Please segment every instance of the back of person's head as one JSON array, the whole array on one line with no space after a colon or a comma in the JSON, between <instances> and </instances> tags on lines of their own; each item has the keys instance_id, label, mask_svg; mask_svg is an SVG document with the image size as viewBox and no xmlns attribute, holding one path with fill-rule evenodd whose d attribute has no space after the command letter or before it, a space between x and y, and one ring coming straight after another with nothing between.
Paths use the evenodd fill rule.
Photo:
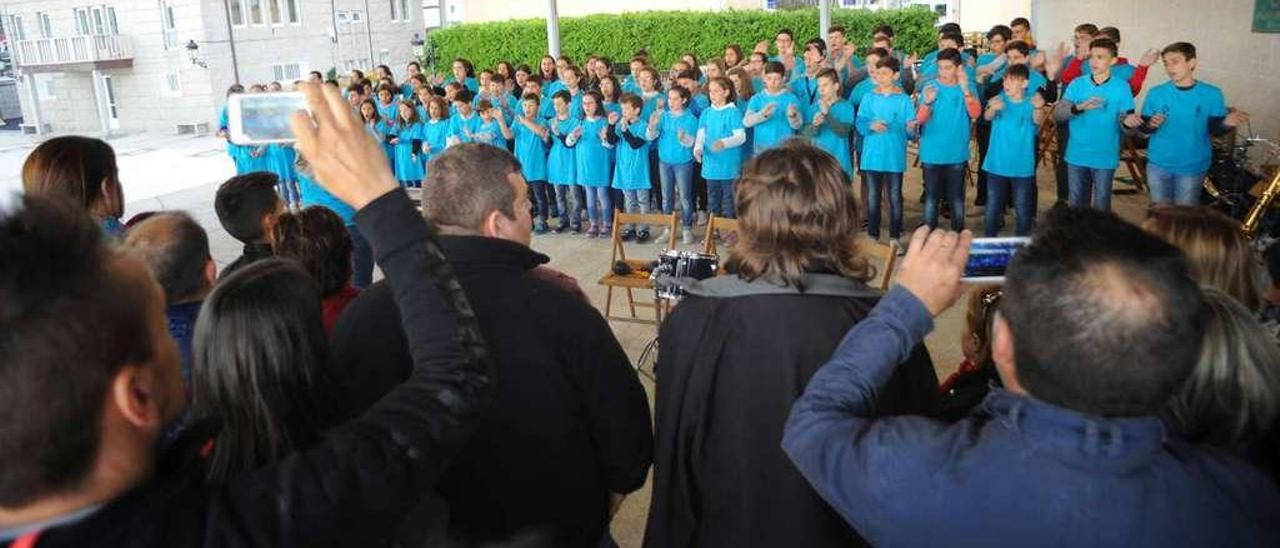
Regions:
<instances>
[{"instance_id":1,"label":"back of person's head","mask_svg":"<svg viewBox=\"0 0 1280 548\"><path fill-rule=\"evenodd\" d=\"M120 248L137 257L146 264L165 292L166 303L170 305L201 300L211 288L214 280L208 236L205 230L185 212L173 212L154 215L128 230Z\"/></svg>"},{"instance_id":2,"label":"back of person's head","mask_svg":"<svg viewBox=\"0 0 1280 548\"><path fill-rule=\"evenodd\" d=\"M277 176L269 172L253 172L233 177L222 184L216 192L214 205L220 224L232 237L246 244L264 241L267 235L263 221L265 217L275 215L281 206L281 202L275 189L279 181Z\"/></svg>"},{"instance_id":3,"label":"back of person's head","mask_svg":"<svg viewBox=\"0 0 1280 548\"><path fill-rule=\"evenodd\" d=\"M6 211L0 211L0 425L0 508L19 508L50 497L67 496L99 486L89 485L100 458L119 458L123 446L131 446L139 458L153 443L137 433L125 433L122 424L157 439L162 423L176 417L184 401L176 345L166 333L161 292L140 262L108 249L101 231L82 209L66 201L28 194ZM104 455L104 436L111 436L112 455ZM121 417L120 405L129 405L133 415ZM147 431L143 416L152 417L154 422ZM144 393L146 402L132 400ZM157 408L162 418L150 415Z\"/></svg>"},{"instance_id":4,"label":"back of person's head","mask_svg":"<svg viewBox=\"0 0 1280 548\"><path fill-rule=\"evenodd\" d=\"M311 275L319 287L322 297L329 297L350 285L353 269L352 259L353 243L341 217L328 208L317 206L310 206L296 213L281 213L273 229L272 245L275 257L295 260Z\"/></svg>"},{"instance_id":5,"label":"back of person's head","mask_svg":"<svg viewBox=\"0 0 1280 548\"><path fill-rule=\"evenodd\" d=\"M79 136L64 136L53 138L43 142L32 151L23 164L22 179L24 191L29 194L53 196L70 200L84 209L100 215L110 215L119 216L123 211L123 198L119 185L116 158L112 147L104 141L95 138Z\"/></svg>"},{"instance_id":6,"label":"back of person's head","mask_svg":"<svg viewBox=\"0 0 1280 548\"><path fill-rule=\"evenodd\" d=\"M281 259L266 259L244 267L221 281L203 304L193 339L194 356L192 418L218 417L223 425L214 441L214 451L205 461L207 477L214 482L223 482L243 472L265 465L313 442L342 416L343 402L339 400L335 376L322 323L320 293L312 277L295 262Z\"/></svg>"},{"instance_id":7,"label":"back of person's head","mask_svg":"<svg viewBox=\"0 0 1280 548\"><path fill-rule=\"evenodd\" d=\"M749 280L760 279L802 287L803 273L815 271L834 272L846 277L864 281L872 277L872 269L857 245L860 222L858 203L839 163L829 154L803 140L791 139L782 145L759 154L746 166L735 193L739 223L739 240L731 249L726 268Z\"/></svg>"},{"instance_id":8,"label":"back of person's head","mask_svg":"<svg viewBox=\"0 0 1280 548\"><path fill-rule=\"evenodd\" d=\"M1207 443L1232 451L1241 451L1268 434L1280 415L1280 349L1274 337L1259 325L1253 314L1228 294L1212 288L1205 288L1205 335L1198 362L1193 372L1171 399L1166 415L1173 429L1192 442Z\"/></svg>"},{"instance_id":9,"label":"back of person's head","mask_svg":"<svg viewBox=\"0 0 1280 548\"><path fill-rule=\"evenodd\" d=\"M1061 207L1051 210L1030 244L1015 256L1008 270L1000 311L1012 333L1017 380L1033 397L1057 406L1099 416L1136 416L1156 414L1194 367L1202 335L1199 317L1202 306L1201 292L1190 275L1186 260L1177 248L1110 213L1093 210Z\"/></svg>"},{"instance_id":10,"label":"back of person's head","mask_svg":"<svg viewBox=\"0 0 1280 548\"><path fill-rule=\"evenodd\" d=\"M1258 310L1262 303L1261 277L1256 258L1249 241L1240 230L1240 224L1224 214L1206 207L1178 205L1160 205L1152 208L1142 228L1179 248L1186 255L1193 276L1200 284L1215 287L1234 297L1251 310Z\"/></svg>"},{"instance_id":11,"label":"back of person's head","mask_svg":"<svg viewBox=\"0 0 1280 548\"><path fill-rule=\"evenodd\" d=\"M508 176L521 173L521 164L508 151L486 144L468 143L451 147L429 162L427 179L423 184L423 214L428 221L446 231L452 230L475 234L483 233L485 223L492 212L497 211L510 220L517 219L514 208L515 188Z\"/></svg>"}]
</instances>

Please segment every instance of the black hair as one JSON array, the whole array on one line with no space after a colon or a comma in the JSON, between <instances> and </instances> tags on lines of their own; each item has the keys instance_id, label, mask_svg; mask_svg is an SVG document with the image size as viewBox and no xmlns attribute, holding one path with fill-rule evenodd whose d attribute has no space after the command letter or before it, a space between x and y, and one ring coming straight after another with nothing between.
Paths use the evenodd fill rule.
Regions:
<instances>
[{"instance_id":1,"label":"black hair","mask_svg":"<svg viewBox=\"0 0 1280 548\"><path fill-rule=\"evenodd\" d=\"M1083 34L1096 35L1100 29L1094 24L1090 23L1082 23L1073 28L1073 33L1079 33Z\"/></svg>"},{"instance_id":2,"label":"black hair","mask_svg":"<svg viewBox=\"0 0 1280 548\"><path fill-rule=\"evenodd\" d=\"M949 61L958 66L963 65L963 58L961 55L959 50L954 48L946 48L938 52L936 59L938 62L945 60Z\"/></svg>"},{"instance_id":3,"label":"black hair","mask_svg":"<svg viewBox=\"0 0 1280 548\"><path fill-rule=\"evenodd\" d=\"M875 47L877 48L872 48L867 51L867 55L875 55L879 58L889 57L891 56L887 49L880 47Z\"/></svg>"},{"instance_id":4,"label":"black hair","mask_svg":"<svg viewBox=\"0 0 1280 548\"><path fill-rule=\"evenodd\" d=\"M836 70L830 68L826 68L821 70L816 74L815 79L821 79L826 78L839 85L841 81L839 74Z\"/></svg>"},{"instance_id":5,"label":"black hair","mask_svg":"<svg viewBox=\"0 0 1280 548\"><path fill-rule=\"evenodd\" d=\"M953 22L949 22L942 25L938 28L939 35L953 34L957 34L962 33L962 27L957 23Z\"/></svg>"},{"instance_id":6,"label":"black hair","mask_svg":"<svg viewBox=\"0 0 1280 548\"><path fill-rule=\"evenodd\" d=\"M1118 46L1116 42L1108 38L1096 38L1090 42L1090 50L1097 48L1107 49L1113 58L1118 56Z\"/></svg>"},{"instance_id":7,"label":"black hair","mask_svg":"<svg viewBox=\"0 0 1280 548\"><path fill-rule=\"evenodd\" d=\"M323 81L324 79L324 74L319 71L314 70L309 72L309 75L315 76L317 79Z\"/></svg>"},{"instance_id":8,"label":"black hair","mask_svg":"<svg viewBox=\"0 0 1280 548\"><path fill-rule=\"evenodd\" d=\"M784 35L784 34L788 36L794 40L794 32L789 28L784 27L777 32L775 36L778 35Z\"/></svg>"},{"instance_id":9,"label":"black hair","mask_svg":"<svg viewBox=\"0 0 1280 548\"><path fill-rule=\"evenodd\" d=\"M823 57L825 57L827 53L827 48L826 41L820 38L809 39L805 44L805 48L806 52L810 47L816 47Z\"/></svg>"},{"instance_id":10,"label":"black hair","mask_svg":"<svg viewBox=\"0 0 1280 548\"><path fill-rule=\"evenodd\" d=\"M834 32L838 32L842 34L847 34L847 30L845 26L840 24L833 24L828 27L828 33Z\"/></svg>"},{"instance_id":11,"label":"black hair","mask_svg":"<svg viewBox=\"0 0 1280 548\"><path fill-rule=\"evenodd\" d=\"M1188 42L1176 42L1164 47L1161 53L1162 56L1172 53L1177 53L1182 55L1188 61L1196 58L1196 47L1192 44Z\"/></svg>"},{"instance_id":12,"label":"black hair","mask_svg":"<svg viewBox=\"0 0 1280 548\"><path fill-rule=\"evenodd\" d=\"M553 100L557 99L561 99L567 104L572 104L572 95L566 90L559 90L552 95Z\"/></svg>"},{"instance_id":13,"label":"black hair","mask_svg":"<svg viewBox=\"0 0 1280 548\"><path fill-rule=\"evenodd\" d=\"M1017 17L1010 21L1010 27L1018 26L1022 26L1030 29L1031 25L1029 20L1024 17Z\"/></svg>"},{"instance_id":14,"label":"black hair","mask_svg":"<svg viewBox=\"0 0 1280 548\"><path fill-rule=\"evenodd\" d=\"M1012 77L1018 79L1025 80L1029 80L1030 71L1025 64L1011 64L1006 69L1004 78L1008 78Z\"/></svg>"},{"instance_id":15,"label":"black hair","mask_svg":"<svg viewBox=\"0 0 1280 548\"><path fill-rule=\"evenodd\" d=\"M956 48L960 49L964 49L965 41L963 35L957 32L951 33L945 33L940 36L940 40L951 40L956 44Z\"/></svg>"},{"instance_id":16,"label":"black hair","mask_svg":"<svg viewBox=\"0 0 1280 548\"><path fill-rule=\"evenodd\" d=\"M1008 26L999 24L994 26L987 32L986 37L989 40L997 36L1001 36L1006 41L1012 40L1012 29Z\"/></svg>"},{"instance_id":17,"label":"black hair","mask_svg":"<svg viewBox=\"0 0 1280 548\"><path fill-rule=\"evenodd\" d=\"M765 63L763 73L766 74L780 74L785 75L787 71L785 67L781 62L775 61L770 61Z\"/></svg>"},{"instance_id":18,"label":"black hair","mask_svg":"<svg viewBox=\"0 0 1280 548\"><path fill-rule=\"evenodd\" d=\"M463 87L455 95L453 101L455 102L460 101L464 102L469 103L474 99L474 95L469 88Z\"/></svg>"},{"instance_id":19,"label":"black hair","mask_svg":"<svg viewBox=\"0 0 1280 548\"><path fill-rule=\"evenodd\" d=\"M901 71L901 63L897 58L890 55L886 55L881 57L877 63L876 68L890 68L895 74Z\"/></svg>"},{"instance_id":20,"label":"black hair","mask_svg":"<svg viewBox=\"0 0 1280 548\"><path fill-rule=\"evenodd\" d=\"M409 61L406 65L406 67L411 66L415 67L416 68L421 69L421 64L417 61Z\"/></svg>"},{"instance_id":21,"label":"black hair","mask_svg":"<svg viewBox=\"0 0 1280 548\"><path fill-rule=\"evenodd\" d=\"M1013 333L1017 379L1035 398L1068 409L1100 416L1147 416L1158 412L1195 367L1203 332L1200 318L1204 300L1181 250L1110 213L1086 208L1058 207L1050 211L1029 245L1015 256L1008 270L1001 309Z\"/></svg>"},{"instance_id":22,"label":"black hair","mask_svg":"<svg viewBox=\"0 0 1280 548\"><path fill-rule=\"evenodd\" d=\"M130 229L121 245L121 250L126 250L146 263L159 284L164 290L166 301L169 305L190 301L206 289L205 268L211 258L208 234L187 212L178 211L156 214ZM164 230L149 231L150 225L164 225Z\"/></svg>"},{"instance_id":23,"label":"black hair","mask_svg":"<svg viewBox=\"0 0 1280 548\"><path fill-rule=\"evenodd\" d=\"M1005 49L1006 53L1010 51L1017 51L1026 56L1030 55L1030 48L1028 44L1020 40L1016 40L1008 43Z\"/></svg>"},{"instance_id":24,"label":"black hair","mask_svg":"<svg viewBox=\"0 0 1280 548\"><path fill-rule=\"evenodd\" d=\"M1109 38L1117 43L1122 41L1120 32L1118 28L1113 26L1101 27L1095 35Z\"/></svg>"},{"instance_id":25,"label":"black hair","mask_svg":"<svg viewBox=\"0 0 1280 548\"><path fill-rule=\"evenodd\" d=\"M698 79L698 74L691 69L685 69L676 74L676 80L687 79L697 81Z\"/></svg>"},{"instance_id":26,"label":"black hair","mask_svg":"<svg viewBox=\"0 0 1280 548\"><path fill-rule=\"evenodd\" d=\"M245 87L241 84L238 83L230 85L226 93L227 97L233 94L241 93L245 93Z\"/></svg>"},{"instance_id":27,"label":"black hair","mask_svg":"<svg viewBox=\"0 0 1280 548\"><path fill-rule=\"evenodd\" d=\"M320 206L310 206L296 213L285 213L280 216L274 227L272 242L274 254L278 257L295 260L311 275L319 287L322 297L326 298L336 294L350 285L353 271L352 255L353 243L341 217L328 208Z\"/></svg>"},{"instance_id":28,"label":"black hair","mask_svg":"<svg viewBox=\"0 0 1280 548\"><path fill-rule=\"evenodd\" d=\"M143 364L154 358L148 314L151 292L119 274L100 228L85 211L67 200L28 194L6 212L0 210L0 425L0 507L17 508L48 496L73 491L87 479L99 454L103 410L112 380L124 364Z\"/></svg>"},{"instance_id":29,"label":"black hair","mask_svg":"<svg viewBox=\"0 0 1280 548\"><path fill-rule=\"evenodd\" d=\"M193 337L193 395L190 413L194 418L219 417L222 427L214 441L213 453L205 460L206 477L213 483L222 483L242 473L260 467L313 443L344 414L335 370L330 355L322 321L320 293L313 279L296 262L280 259L266 259L244 267L220 282L202 306Z\"/></svg>"},{"instance_id":30,"label":"black hair","mask_svg":"<svg viewBox=\"0 0 1280 548\"><path fill-rule=\"evenodd\" d=\"M214 206L221 226L234 238L246 244L263 241L266 237L261 221L265 216L275 214L281 201L275 189L280 180L274 173L259 171L233 177L222 184L216 192Z\"/></svg>"},{"instance_id":31,"label":"black hair","mask_svg":"<svg viewBox=\"0 0 1280 548\"><path fill-rule=\"evenodd\" d=\"M673 86L670 91L674 91L683 98L686 106L691 99L692 95L691 91L681 86Z\"/></svg>"},{"instance_id":32,"label":"black hair","mask_svg":"<svg viewBox=\"0 0 1280 548\"><path fill-rule=\"evenodd\" d=\"M894 38L895 34L893 29L891 25L886 24L882 24L877 26L873 29L872 35L883 35L891 39Z\"/></svg>"}]
</instances>

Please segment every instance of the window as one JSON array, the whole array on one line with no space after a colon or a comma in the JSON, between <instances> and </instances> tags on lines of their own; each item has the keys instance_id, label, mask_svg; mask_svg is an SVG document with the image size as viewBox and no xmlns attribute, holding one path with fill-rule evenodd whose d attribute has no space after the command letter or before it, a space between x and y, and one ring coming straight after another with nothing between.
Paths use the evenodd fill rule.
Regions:
<instances>
[{"instance_id":1,"label":"window","mask_svg":"<svg viewBox=\"0 0 1280 548\"><path fill-rule=\"evenodd\" d=\"M390 53L388 49L381 49L379 53L379 64L384 65L389 64L390 60Z\"/></svg>"},{"instance_id":2,"label":"window","mask_svg":"<svg viewBox=\"0 0 1280 548\"><path fill-rule=\"evenodd\" d=\"M400 8L402 19L402 21L407 22L411 21L411 13L409 9L409 0L400 0Z\"/></svg>"},{"instance_id":3,"label":"window","mask_svg":"<svg viewBox=\"0 0 1280 548\"><path fill-rule=\"evenodd\" d=\"M176 32L176 20L173 6L169 4L165 0L161 0L160 5L161 12L162 32L163 45L165 49L172 49L177 45Z\"/></svg>"},{"instance_id":4,"label":"window","mask_svg":"<svg viewBox=\"0 0 1280 548\"><path fill-rule=\"evenodd\" d=\"M106 10L107 14L109 35L118 35L119 33L118 24L114 7L107 7Z\"/></svg>"},{"instance_id":5,"label":"window","mask_svg":"<svg viewBox=\"0 0 1280 548\"><path fill-rule=\"evenodd\" d=\"M263 0L248 0L248 11L250 23L256 26L261 26L265 24L263 5Z\"/></svg>"},{"instance_id":6,"label":"window","mask_svg":"<svg viewBox=\"0 0 1280 548\"><path fill-rule=\"evenodd\" d=\"M279 25L283 24L281 4L281 0L268 0L269 16L270 25Z\"/></svg>"},{"instance_id":7,"label":"window","mask_svg":"<svg viewBox=\"0 0 1280 548\"><path fill-rule=\"evenodd\" d=\"M41 38L53 38L53 33L51 19L47 12L39 12L37 15Z\"/></svg>"},{"instance_id":8,"label":"window","mask_svg":"<svg viewBox=\"0 0 1280 548\"><path fill-rule=\"evenodd\" d=\"M5 30L10 43L26 39L21 16L15 15L10 15L4 19Z\"/></svg>"},{"instance_id":9,"label":"window","mask_svg":"<svg viewBox=\"0 0 1280 548\"><path fill-rule=\"evenodd\" d=\"M181 96L181 85L180 74L176 72L158 74L160 94L163 97L177 97Z\"/></svg>"},{"instance_id":10,"label":"window","mask_svg":"<svg viewBox=\"0 0 1280 548\"><path fill-rule=\"evenodd\" d=\"M290 82L301 79L303 72L301 64L295 63L288 64L274 65L273 70L274 81L285 82Z\"/></svg>"},{"instance_id":11,"label":"window","mask_svg":"<svg viewBox=\"0 0 1280 548\"><path fill-rule=\"evenodd\" d=\"M57 92L56 81L53 74L34 74L37 91L38 99L42 101L51 101L57 99Z\"/></svg>"},{"instance_id":12,"label":"window","mask_svg":"<svg viewBox=\"0 0 1280 548\"><path fill-rule=\"evenodd\" d=\"M244 9L243 0L229 0L228 5L230 13L230 18L232 26L243 26L247 23L244 14Z\"/></svg>"},{"instance_id":13,"label":"window","mask_svg":"<svg viewBox=\"0 0 1280 548\"><path fill-rule=\"evenodd\" d=\"M285 13L287 22L291 24L300 24L300 13L298 4L300 0L283 0L285 5Z\"/></svg>"},{"instance_id":14,"label":"window","mask_svg":"<svg viewBox=\"0 0 1280 548\"><path fill-rule=\"evenodd\" d=\"M87 35L91 34L91 29L89 16L89 12L87 8L76 8L73 10L76 27L76 31L78 35Z\"/></svg>"},{"instance_id":15,"label":"window","mask_svg":"<svg viewBox=\"0 0 1280 548\"><path fill-rule=\"evenodd\" d=\"M391 20L394 22L405 22L409 21L408 0L389 0L390 6Z\"/></svg>"},{"instance_id":16,"label":"window","mask_svg":"<svg viewBox=\"0 0 1280 548\"><path fill-rule=\"evenodd\" d=\"M350 21L354 24L363 22L363 11L351 11L350 14Z\"/></svg>"}]
</instances>

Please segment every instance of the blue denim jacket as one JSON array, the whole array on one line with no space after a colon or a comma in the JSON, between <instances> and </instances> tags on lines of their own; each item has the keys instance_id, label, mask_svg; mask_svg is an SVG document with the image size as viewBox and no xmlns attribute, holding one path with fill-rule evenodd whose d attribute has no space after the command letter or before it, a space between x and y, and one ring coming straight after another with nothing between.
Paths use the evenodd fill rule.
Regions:
<instances>
[{"instance_id":1,"label":"blue denim jacket","mask_svg":"<svg viewBox=\"0 0 1280 548\"><path fill-rule=\"evenodd\" d=\"M894 286L867 318L849 331L831 360L812 378L804 395L793 406L783 439L783 448L806 479L865 538L876 546L1280 546L1280 492L1268 476L1240 460L1210 449L1193 447L1170 435L1156 417L1109 418L1087 415L998 389L969 417L953 425L923 417L873 418L870 413L878 391L893 370L932 328L932 320L923 303L902 287Z\"/></svg>"}]
</instances>

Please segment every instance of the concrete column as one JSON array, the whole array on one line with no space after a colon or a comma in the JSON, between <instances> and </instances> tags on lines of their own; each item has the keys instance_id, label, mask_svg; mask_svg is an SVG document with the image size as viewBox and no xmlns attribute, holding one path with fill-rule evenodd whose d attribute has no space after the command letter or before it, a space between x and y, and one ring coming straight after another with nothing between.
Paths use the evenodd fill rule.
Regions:
<instances>
[{"instance_id":1,"label":"concrete column","mask_svg":"<svg viewBox=\"0 0 1280 548\"><path fill-rule=\"evenodd\" d=\"M104 137L110 135L109 115L107 101L107 96L103 80L101 71L95 68L91 73L91 80L94 93L94 100L100 123L100 128Z\"/></svg>"},{"instance_id":2,"label":"concrete column","mask_svg":"<svg viewBox=\"0 0 1280 548\"><path fill-rule=\"evenodd\" d=\"M33 73L23 72L20 77L25 85L32 111L29 117L27 112L23 111L24 123L33 124L37 135L43 135L43 117L41 112L39 96L35 76Z\"/></svg>"},{"instance_id":3,"label":"concrete column","mask_svg":"<svg viewBox=\"0 0 1280 548\"><path fill-rule=\"evenodd\" d=\"M819 0L819 32L818 36L825 41L827 38L828 32L831 25L831 0Z\"/></svg>"},{"instance_id":4,"label":"concrete column","mask_svg":"<svg viewBox=\"0 0 1280 548\"><path fill-rule=\"evenodd\" d=\"M555 0L548 0L547 28L548 42L548 52L552 57L557 58L561 55L561 50L557 1Z\"/></svg>"}]
</instances>

